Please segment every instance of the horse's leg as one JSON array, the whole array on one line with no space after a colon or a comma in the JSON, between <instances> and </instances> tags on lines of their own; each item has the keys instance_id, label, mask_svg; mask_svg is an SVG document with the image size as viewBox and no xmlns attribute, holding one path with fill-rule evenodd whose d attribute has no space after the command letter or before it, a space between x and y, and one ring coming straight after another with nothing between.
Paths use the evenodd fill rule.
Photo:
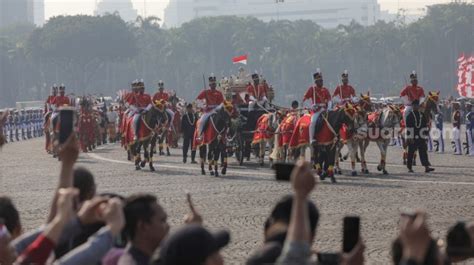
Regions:
<instances>
[{"instance_id":1,"label":"horse's leg","mask_svg":"<svg viewBox=\"0 0 474 265\"><path fill-rule=\"evenodd\" d=\"M367 140L363 140L359 141L359 146L361 157L361 163L362 173L367 174L369 173L367 166L366 159L365 160L365 155L366 149L368 145L370 142Z\"/></svg>"},{"instance_id":2,"label":"horse's leg","mask_svg":"<svg viewBox=\"0 0 474 265\"><path fill-rule=\"evenodd\" d=\"M260 166L264 166L264 158L265 154L266 142L264 139L261 143L260 141L259 148L259 153L258 151L259 159Z\"/></svg>"},{"instance_id":3,"label":"horse's leg","mask_svg":"<svg viewBox=\"0 0 474 265\"><path fill-rule=\"evenodd\" d=\"M336 147L326 146L325 148L327 152L327 155L325 161L325 168L327 168L327 173L328 177L330 177L332 183L336 183L337 182L335 177L334 166L334 162L337 158L336 157Z\"/></svg>"},{"instance_id":4,"label":"horse's leg","mask_svg":"<svg viewBox=\"0 0 474 265\"><path fill-rule=\"evenodd\" d=\"M206 174L205 171L206 154L206 145L201 145L199 148L201 168L201 174L204 175Z\"/></svg>"},{"instance_id":5,"label":"horse's leg","mask_svg":"<svg viewBox=\"0 0 474 265\"><path fill-rule=\"evenodd\" d=\"M377 168L378 170L383 172L383 174L388 174L388 173L385 168L386 162L387 147L389 142L386 140L380 140L382 141L377 141L377 144L380 150L381 156L381 158L379 166Z\"/></svg>"},{"instance_id":6,"label":"horse's leg","mask_svg":"<svg viewBox=\"0 0 474 265\"><path fill-rule=\"evenodd\" d=\"M214 172L214 176L218 177L219 175L218 168L220 152L220 145L218 141L214 146L212 153L213 153L213 158Z\"/></svg>"},{"instance_id":7,"label":"horse's leg","mask_svg":"<svg viewBox=\"0 0 474 265\"><path fill-rule=\"evenodd\" d=\"M223 163L222 164L222 169L221 171L222 175L226 175L227 169L227 160L228 160L226 147L225 144L222 144L221 155Z\"/></svg>"},{"instance_id":8,"label":"horse's leg","mask_svg":"<svg viewBox=\"0 0 474 265\"><path fill-rule=\"evenodd\" d=\"M171 140L172 142L171 137L171 136L168 135L168 137L166 137L166 144L165 142L166 148L167 156L171 156L170 150Z\"/></svg>"},{"instance_id":9,"label":"horse's leg","mask_svg":"<svg viewBox=\"0 0 474 265\"><path fill-rule=\"evenodd\" d=\"M354 140L348 140L347 142L347 146L349 151L351 163L351 174L352 176L356 176L357 174L355 167L356 160L357 146Z\"/></svg>"},{"instance_id":10,"label":"horse's leg","mask_svg":"<svg viewBox=\"0 0 474 265\"><path fill-rule=\"evenodd\" d=\"M155 170L154 166L153 165L153 157L154 145L155 143L153 139L155 138L153 136L152 139L150 143L149 160L149 165L150 171L154 172Z\"/></svg>"},{"instance_id":11,"label":"horse's leg","mask_svg":"<svg viewBox=\"0 0 474 265\"><path fill-rule=\"evenodd\" d=\"M144 154L144 161L143 159L140 163L140 167L143 168L144 168L147 162L149 162L149 156L148 152L147 143L145 142L141 145L143 146Z\"/></svg>"}]
</instances>

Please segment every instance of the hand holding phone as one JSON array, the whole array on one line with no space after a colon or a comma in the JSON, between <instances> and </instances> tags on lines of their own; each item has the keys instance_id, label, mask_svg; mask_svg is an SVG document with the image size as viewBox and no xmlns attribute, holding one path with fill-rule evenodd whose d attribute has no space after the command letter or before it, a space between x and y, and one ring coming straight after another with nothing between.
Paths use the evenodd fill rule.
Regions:
<instances>
[{"instance_id":1,"label":"hand holding phone","mask_svg":"<svg viewBox=\"0 0 474 265\"><path fill-rule=\"evenodd\" d=\"M360 232L360 217L356 216L347 216L344 218L343 235L343 251L344 253L348 253L352 251L352 250L356 245L359 240Z\"/></svg>"}]
</instances>

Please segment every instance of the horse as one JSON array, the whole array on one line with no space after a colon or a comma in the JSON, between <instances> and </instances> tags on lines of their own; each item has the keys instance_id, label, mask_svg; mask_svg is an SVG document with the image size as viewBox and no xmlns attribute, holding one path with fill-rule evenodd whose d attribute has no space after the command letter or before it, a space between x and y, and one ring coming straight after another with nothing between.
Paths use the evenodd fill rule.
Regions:
<instances>
[{"instance_id":1,"label":"horse","mask_svg":"<svg viewBox=\"0 0 474 265\"><path fill-rule=\"evenodd\" d=\"M53 150L52 131L52 111L48 111L44 116L44 121L43 126L44 130L45 142L45 149L48 154L53 154ZM57 118L59 116L56 116L56 120Z\"/></svg>"},{"instance_id":2,"label":"horse","mask_svg":"<svg viewBox=\"0 0 474 265\"><path fill-rule=\"evenodd\" d=\"M363 139L367 134L368 127L367 114L368 112L372 111L372 106L370 96L370 92L365 95L361 93L357 105L355 106L356 112L354 119L353 133L348 132L345 126L341 129L340 133L342 141L338 146L337 154L336 156L335 173L342 174L339 164L339 160L340 152L345 143L348 148L348 154L341 159L346 160L349 156L351 160L351 175L356 177L357 173L355 166L356 162L361 162L361 172L368 175L368 171L365 159L365 151L362 147ZM360 158L358 155L360 149Z\"/></svg>"},{"instance_id":3,"label":"horse","mask_svg":"<svg viewBox=\"0 0 474 265\"><path fill-rule=\"evenodd\" d=\"M267 145L272 146L274 141L275 132L278 126L278 117L276 112L269 112L271 113L263 114L257 121L256 128L254 132L252 143L253 146L257 147L256 150L259 161L260 166L264 166L264 160L266 148ZM270 156L270 162L271 164L273 159Z\"/></svg>"},{"instance_id":4,"label":"horse","mask_svg":"<svg viewBox=\"0 0 474 265\"><path fill-rule=\"evenodd\" d=\"M365 154L366 149L371 141L375 141L380 151L381 158L377 168L378 171L382 171L384 175L388 174L386 167L386 160L387 152L391 137L395 128L400 122L402 118L402 114L400 110L397 106L389 105L379 111L368 113L368 119L369 125L367 137L364 137L363 143L361 146L361 154ZM367 166L366 167L365 157L363 157L362 164L365 172L363 173L368 173Z\"/></svg>"},{"instance_id":5,"label":"horse","mask_svg":"<svg viewBox=\"0 0 474 265\"><path fill-rule=\"evenodd\" d=\"M275 133L275 137L273 151L270 157L274 160L281 162L285 162L292 159L289 158L292 157L292 150L289 146L290 140L297 121L299 119L299 115L296 111L292 113L288 113L285 117L283 117Z\"/></svg>"},{"instance_id":6,"label":"horse","mask_svg":"<svg viewBox=\"0 0 474 265\"><path fill-rule=\"evenodd\" d=\"M440 92L439 91L437 92L429 92L427 97L425 99L420 105L420 110L427 119L428 120L427 125L428 123L429 128L431 128L432 113L438 114L438 107L437 107L439 99ZM405 128L405 124L403 119L400 123L400 125L401 129L400 134L402 141L402 145L404 150L403 155L403 164L405 165L407 164L408 146L407 142L405 140L403 132ZM416 152L413 160L414 166L415 164L416 156ZM404 111L401 115L405 115Z\"/></svg>"},{"instance_id":7,"label":"horse","mask_svg":"<svg viewBox=\"0 0 474 265\"><path fill-rule=\"evenodd\" d=\"M219 157L222 156L222 167L221 174L225 175L227 171L227 159L226 144L225 142L227 130L230 125L230 119L233 109L233 105L229 102L226 101L218 107L217 111L210 116L205 127L203 134L199 138L199 125L202 121L202 119L198 120L194 135L193 150L197 150L199 148L201 172L202 176L206 174L205 167L206 157L209 161L209 168L210 174L219 177L218 166Z\"/></svg>"},{"instance_id":8,"label":"horse","mask_svg":"<svg viewBox=\"0 0 474 265\"><path fill-rule=\"evenodd\" d=\"M340 130L342 125L346 124L350 132L352 129L355 110L351 104L346 104L334 110L332 110L322 113L315 129L315 134L316 144L311 146L311 161L322 181L328 176L333 184L337 182L334 176L334 167L336 152L336 146L339 137L338 133ZM310 147L309 130L312 114L304 114L298 121L293 132L290 143L290 147L295 149L294 156L294 160L299 156L304 157L305 152L307 147Z\"/></svg>"},{"instance_id":9,"label":"horse","mask_svg":"<svg viewBox=\"0 0 474 265\"><path fill-rule=\"evenodd\" d=\"M135 131L133 119L133 116L124 118L129 120L127 123L126 142L130 156L135 158L135 169L138 170L145 167L146 163L149 163L150 171L155 171L153 164L153 154L154 144L153 142L156 130L168 123L168 118L166 114L164 102L160 100L158 100L152 103L152 108L141 115L139 122L140 122L140 128L135 140ZM144 151L144 160L141 159L141 150L142 146Z\"/></svg>"}]
</instances>

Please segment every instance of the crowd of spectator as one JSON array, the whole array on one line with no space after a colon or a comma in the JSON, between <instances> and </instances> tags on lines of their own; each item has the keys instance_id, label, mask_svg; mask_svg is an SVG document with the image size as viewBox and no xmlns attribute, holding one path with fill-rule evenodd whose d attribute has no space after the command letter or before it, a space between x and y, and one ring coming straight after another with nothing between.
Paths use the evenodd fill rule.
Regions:
<instances>
[{"instance_id":1,"label":"crowd of spectator","mask_svg":"<svg viewBox=\"0 0 474 265\"><path fill-rule=\"evenodd\" d=\"M167 211L153 194L135 194L126 197L119 194L98 192L92 173L84 168L74 166L79 154L79 149L76 138L73 134L59 149L61 164L58 185L54 192L49 213L45 218L44 225L35 230L23 232L21 220L21 209L17 209L13 201L8 196L0 195L0 264L61 264L76 265L93 264L146 265L150 264L165 265L191 265L195 264L216 265L224 264L224 258L220 251L229 244L231 236L228 230L213 232L204 226L204 217L200 215L189 194L187 194L189 213L185 216L183 225L170 234ZM310 194L317 186L317 181L308 162L298 161L290 176L293 193L283 197L275 204L263 226L264 241L247 259L246 264L331 264L354 265L364 264L364 255L365 247L361 235L352 250L336 254L336 263L324 263L312 249L317 233L319 214L316 204L310 200ZM433 239L427 224L427 214L421 211L410 214L403 214L400 218L400 230L398 238L394 241L392 250L393 264L448 264L474 257L474 224L458 223L450 230L444 247Z\"/></svg>"}]
</instances>

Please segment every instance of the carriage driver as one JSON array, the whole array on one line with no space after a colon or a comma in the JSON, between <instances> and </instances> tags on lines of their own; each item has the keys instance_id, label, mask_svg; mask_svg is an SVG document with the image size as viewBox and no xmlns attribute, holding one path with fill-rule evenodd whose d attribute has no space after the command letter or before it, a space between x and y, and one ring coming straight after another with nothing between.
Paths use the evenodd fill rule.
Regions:
<instances>
[{"instance_id":1,"label":"carriage driver","mask_svg":"<svg viewBox=\"0 0 474 265\"><path fill-rule=\"evenodd\" d=\"M210 116L214 113L221 107L224 102L224 97L222 93L216 89L217 85L216 81L216 77L212 74L209 78L209 89L205 89L201 91L199 95L197 96L197 100L205 101L204 113L199 124L198 131L198 138L201 138L204 131L205 126Z\"/></svg>"},{"instance_id":2,"label":"carriage driver","mask_svg":"<svg viewBox=\"0 0 474 265\"><path fill-rule=\"evenodd\" d=\"M255 110L254 109L256 104L265 107L265 105L268 101L267 96L268 89L268 85L264 82L260 83L260 79L259 74L255 73L253 74L252 75L253 85L251 84L250 83L247 87L247 93L249 96L249 111Z\"/></svg>"},{"instance_id":3,"label":"carriage driver","mask_svg":"<svg viewBox=\"0 0 474 265\"><path fill-rule=\"evenodd\" d=\"M312 110L313 114L311 118L311 122L309 128L309 133L310 143L314 145L315 139L314 139L316 124L321 113L327 110L332 108L331 96L327 88L323 87L323 78L320 69L317 69L316 73L312 74L316 85L312 85L306 92L303 98L302 102L304 103L306 100L311 99L312 103Z\"/></svg>"}]
</instances>

